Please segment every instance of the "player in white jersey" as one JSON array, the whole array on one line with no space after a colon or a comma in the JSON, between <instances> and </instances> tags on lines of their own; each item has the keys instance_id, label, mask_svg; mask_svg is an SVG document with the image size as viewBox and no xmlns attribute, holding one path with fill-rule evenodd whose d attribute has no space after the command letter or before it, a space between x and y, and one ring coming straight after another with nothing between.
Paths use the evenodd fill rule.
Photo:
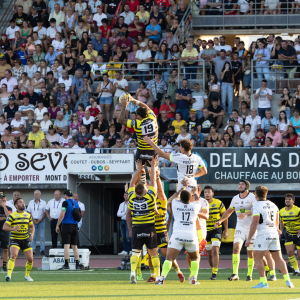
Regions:
<instances>
[{"instance_id":1,"label":"player in white jersey","mask_svg":"<svg viewBox=\"0 0 300 300\"><path fill-rule=\"evenodd\" d=\"M176 259L183 247L187 250L191 259L191 277L192 275L191 284L198 284L197 279L199 264L199 250L196 223L199 214L201 210L201 205L196 201L190 203L191 193L185 190L183 186L180 196L180 200L178 199L173 200L171 207L168 208L169 215L174 217L173 232L168 245L167 256L162 269L161 277L157 277L155 284L158 285L164 284L164 281L172 266L172 262Z\"/></svg>"},{"instance_id":2,"label":"player in white jersey","mask_svg":"<svg viewBox=\"0 0 300 300\"><path fill-rule=\"evenodd\" d=\"M223 221L228 219L235 210L237 217L237 222L235 230L233 246L232 262L233 266L233 274L227 279L230 281L234 281L239 280L238 271L240 259L240 252L242 247L244 243L248 237L252 220L252 213L251 211L252 207L256 202L255 196L249 192L250 186L250 182L246 180L239 180L239 195L234 196L229 207L225 212L219 221L215 223L215 228L218 228ZM247 248L248 260L248 271L246 281L252 281L252 273L254 264L253 255L253 245L255 236L253 236L250 244Z\"/></svg>"},{"instance_id":3,"label":"player in white jersey","mask_svg":"<svg viewBox=\"0 0 300 300\"><path fill-rule=\"evenodd\" d=\"M178 185L177 192L182 188L182 180L187 180L189 184L187 191L191 192L193 188L197 186L197 182L195 177L199 177L207 174L207 170L203 161L200 156L191 153L193 146L190 140L184 139L179 142L180 146L180 153L166 153L161 150L147 135L144 139L148 144L152 146L155 151L159 156L177 164L177 169Z\"/></svg>"},{"instance_id":4,"label":"player in white jersey","mask_svg":"<svg viewBox=\"0 0 300 300\"><path fill-rule=\"evenodd\" d=\"M291 281L287 269L286 264L282 257L281 248L279 240L279 234L280 232L278 228L279 222L279 211L277 206L272 202L266 199L267 197L268 189L263 186L257 186L255 189L255 196L257 201L252 208L252 221L249 234L245 246L249 246L252 238L257 230L257 235L253 246L255 263L260 277L260 283L252 288L268 288L267 279L265 275L265 271L263 259L266 251L269 250L273 258L277 264L286 282L287 287L294 288L294 286Z\"/></svg>"}]
</instances>

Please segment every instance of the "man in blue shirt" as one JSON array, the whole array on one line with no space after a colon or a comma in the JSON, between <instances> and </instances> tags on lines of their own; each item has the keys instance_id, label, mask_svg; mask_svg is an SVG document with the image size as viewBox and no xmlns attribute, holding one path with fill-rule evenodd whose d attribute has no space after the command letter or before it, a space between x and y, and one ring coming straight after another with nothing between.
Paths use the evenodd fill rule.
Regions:
<instances>
[{"instance_id":1,"label":"man in blue shirt","mask_svg":"<svg viewBox=\"0 0 300 300\"><path fill-rule=\"evenodd\" d=\"M46 62L48 62L48 66L52 66L54 62L59 55L55 50L54 52L54 48L51 44L51 46L49 46L48 52L45 57Z\"/></svg>"},{"instance_id":2,"label":"man in blue shirt","mask_svg":"<svg viewBox=\"0 0 300 300\"><path fill-rule=\"evenodd\" d=\"M76 70L75 75L72 80L71 93L72 100L74 105L76 105L77 99L80 89L83 89L84 84L83 82L83 78L87 76L83 74L83 70L79 68L79 69Z\"/></svg>"},{"instance_id":3,"label":"man in blue shirt","mask_svg":"<svg viewBox=\"0 0 300 300\"><path fill-rule=\"evenodd\" d=\"M175 98L177 102L177 108L176 113L180 111L183 115L183 119L186 120L187 120L189 113L189 103L191 99L191 96L192 92L188 87L187 89L188 83L188 82L185 78L182 82L182 88L181 88L177 90Z\"/></svg>"},{"instance_id":4,"label":"man in blue shirt","mask_svg":"<svg viewBox=\"0 0 300 300\"><path fill-rule=\"evenodd\" d=\"M21 50L17 51L17 55L18 55L23 65L27 65L28 52L26 50L26 45L27 44L23 43L21 45Z\"/></svg>"},{"instance_id":5,"label":"man in blue shirt","mask_svg":"<svg viewBox=\"0 0 300 300\"><path fill-rule=\"evenodd\" d=\"M50 13L54 12L54 6L55 4L59 4L62 9L64 6L64 2L61 0L50 0L48 4L48 15L50 15Z\"/></svg>"},{"instance_id":6,"label":"man in blue shirt","mask_svg":"<svg viewBox=\"0 0 300 300\"><path fill-rule=\"evenodd\" d=\"M282 41L281 46L278 52L278 59L282 59L285 67L286 73L287 71L288 78L294 78L297 68L297 61L293 60L296 58L296 52L294 48L292 46L288 45L287 41Z\"/></svg>"},{"instance_id":7,"label":"man in blue shirt","mask_svg":"<svg viewBox=\"0 0 300 300\"><path fill-rule=\"evenodd\" d=\"M146 28L146 30L145 34L149 39L154 40L160 41L161 37L161 26L157 24L158 22L158 18L156 17L152 17L151 22Z\"/></svg>"},{"instance_id":8,"label":"man in blue shirt","mask_svg":"<svg viewBox=\"0 0 300 300\"><path fill-rule=\"evenodd\" d=\"M104 37L103 39L102 34L103 33L99 32L97 34L96 32L96 37L92 36L92 44L94 48L94 50L96 50L98 52L102 50L103 50L103 45L104 43L108 43L108 42Z\"/></svg>"},{"instance_id":9,"label":"man in blue shirt","mask_svg":"<svg viewBox=\"0 0 300 300\"><path fill-rule=\"evenodd\" d=\"M81 266L79 264L79 253L77 245L78 243L78 221L74 219L74 217L72 213L74 208L80 209L77 201L73 200L73 194L71 190L64 190L64 196L65 200L62 204L62 210L58 219L56 227L56 232L59 233L60 229L59 227L62 222L63 228L61 235L62 239L62 243L64 246L64 256L65 262L64 266L59 269L60 270L70 269L69 264L70 250L70 245L72 247L76 263L76 269L81 269Z\"/></svg>"}]
</instances>

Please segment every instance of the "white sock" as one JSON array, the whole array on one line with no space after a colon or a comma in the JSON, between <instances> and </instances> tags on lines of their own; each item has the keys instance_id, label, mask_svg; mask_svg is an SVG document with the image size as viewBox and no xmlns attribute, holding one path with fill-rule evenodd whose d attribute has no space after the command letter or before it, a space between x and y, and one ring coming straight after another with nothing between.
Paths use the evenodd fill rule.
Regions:
<instances>
[{"instance_id":1,"label":"white sock","mask_svg":"<svg viewBox=\"0 0 300 300\"><path fill-rule=\"evenodd\" d=\"M295 270L295 272L299 272L299 268Z\"/></svg>"}]
</instances>

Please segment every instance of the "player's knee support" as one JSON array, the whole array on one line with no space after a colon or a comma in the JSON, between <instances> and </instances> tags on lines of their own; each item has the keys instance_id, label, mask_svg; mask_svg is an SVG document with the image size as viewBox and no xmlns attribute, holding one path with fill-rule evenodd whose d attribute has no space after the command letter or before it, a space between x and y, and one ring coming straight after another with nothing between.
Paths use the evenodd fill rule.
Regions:
<instances>
[{"instance_id":1,"label":"player's knee support","mask_svg":"<svg viewBox=\"0 0 300 300\"><path fill-rule=\"evenodd\" d=\"M134 256L134 255L138 257L139 258L141 254L141 250L133 249L132 250L132 256Z\"/></svg>"},{"instance_id":2,"label":"player's knee support","mask_svg":"<svg viewBox=\"0 0 300 300\"><path fill-rule=\"evenodd\" d=\"M247 251L253 251L253 244L249 244L249 247L247 247Z\"/></svg>"},{"instance_id":3,"label":"player's knee support","mask_svg":"<svg viewBox=\"0 0 300 300\"><path fill-rule=\"evenodd\" d=\"M211 251L212 249L212 244L210 241L208 244L207 242L206 249L207 251Z\"/></svg>"},{"instance_id":4,"label":"player's knee support","mask_svg":"<svg viewBox=\"0 0 300 300\"><path fill-rule=\"evenodd\" d=\"M233 243L235 244L238 243L236 244L241 244L241 246L244 242L244 240L240 237L234 237L234 239Z\"/></svg>"},{"instance_id":5,"label":"player's knee support","mask_svg":"<svg viewBox=\"0 0 300 300\"><path fill-rule=\"evenodd\" d=\"M220 241L212 241L212 248L213 246L220 247L221 243Z\"/></svg>"}]
</instances>

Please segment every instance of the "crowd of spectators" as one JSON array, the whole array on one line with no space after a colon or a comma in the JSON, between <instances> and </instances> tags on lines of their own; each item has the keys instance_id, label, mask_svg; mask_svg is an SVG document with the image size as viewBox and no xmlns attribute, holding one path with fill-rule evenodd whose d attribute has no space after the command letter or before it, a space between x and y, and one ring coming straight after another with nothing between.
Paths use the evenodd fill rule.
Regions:
<instances>
[{"instance_id":1,"label":"crowd of spectators","mask_svg":"<svg viewBox=\"0 0 300 300\"><path fill-rule=\"evenodd\" d=\"M290 146L300 145L297 135L300 131L299 111L300 107L300 88L291 97L289 89L284 89L279 103L280 115L273 118L269 111L272 92L266 86L266 80L262 80L262 88L257 91L255 97L259 102L258 111L249 109L250 102L251 60L255 61L256 77L268 79L268 63L264 58L272 58L272 52L281 60L288 77L295 76L296 71L285 62L295 60L298 49L272 35L265 39L260 39L246 50L244 42L236 37L234 48L226 44L226 38L222 36L206 41L189 36L185 43L179 43L174 34L186 11L187 3L164 0L146 1L133 0L123 1L117 0L105 1L95 0L72 2L74 1L51 0L47 3L42 0L31 1L17 0L15 4L15 12L5 33L1 34L0 79L0 119L1 149L38 148L86 148L86 152L94 152L96 148L113 148L103 152L120 153L133 151L136 146L136 138L133 130L118 123L122 105L118 100L124 92L129 92L129 83L136 81L139 86L133 96L148 105L157 116L159 125L159 145L171 149L183 138L189 138L196 147L213 147L254 146L254 138L259 146L268 146L267 140L272 140L271 146L283 145L286 137ZM136 106L131 102L126 109L126 118L136 119ZM239 96L239 110L233 109L233 96ZM223 118L227 112L229 116L228 124L224 124ZM217 131L225 126L223 136ZM207 79L203 88L203 78ZM192 20L192 14L186 21Z\"/></svg>"}]
</instances>

